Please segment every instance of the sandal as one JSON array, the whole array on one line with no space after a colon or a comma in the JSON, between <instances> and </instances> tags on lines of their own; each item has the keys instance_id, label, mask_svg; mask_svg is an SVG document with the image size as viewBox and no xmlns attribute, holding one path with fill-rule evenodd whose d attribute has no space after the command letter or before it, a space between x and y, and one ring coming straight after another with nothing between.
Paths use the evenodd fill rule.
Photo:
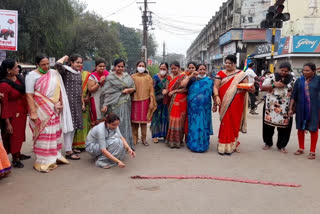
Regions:
<instances>
[{"instance_id":1,"label":"sandal","mask_svg":"<svg viewBox=\"0 0 320 214\"><path fill-rule=\"evenodd\" d=\"M261 149L266 150L268 150L272 147L267 145L266 145Z\"/></svg>"},{"instance_id":2,"label":"sandal","mask_svg":"<svg viewBox=\"0 0 320 214\"><path fill-rule=\"evenodd\" d=\"M286 149L284 148L280 149L279 148L279 152L281 152L285 154L287 154L288 153Z\"/></svg>"},{"instance_id":3,"label":"sandal","mask_svg":"<svg viewBox=\"0 0 320 214\"><path fill-rule=\"evenodd\" d=\"M304 154L304 151L302 149L298 149L294 154L295 155L300 155Z\"/></svg>"},{"instance_id":4,"label":"sandal","mask_svg":"<svg viewBox=\"0 0 320 214\"><path fill-rule=\"evenodd\" d=\"M153 143L158 143L158 141L159 143L158 138L152 138Z\"/></svg>"},{"instance_id":5,"label":"sandal","mask_svg":"<svg viewBox=\"0 0 320 214\"><path fill-rule=\"evenodd\" d=\"M20 154L20 155L19 159L22 160L26 160L31 158L31 156L23 154Z\"/></svg>"},{"instance_id":6,"label":"sandal","mask_svg":"<svg viewBox=\"0 0 320 214\"><path fill-rule=\"evenodd\" d=\"M72 152L73 153L67 154L66 155L66 159L76 160L80 160L80 157L76 154Z\"/></svg>"},{"instance_id":7,"label":"sandal","mask_svg":"<svg viewBox=\"0 0 320 214\"><path fill-rule=\"evenodd\" d=\"M142 144L145 146L149 146L148 142L146 141L142 141Z\"/></svg>"},{"instance_id":8,"label":"sandal","mask_svg":"<svg viewBox=\"0 0 320 214\"><path fill-rule=\"evenodd\" d=\"M315 153L310 152L308 156L308 159L312 160L316 158L316 157Z\"/></svg>"},{"instance_id":9,"label":"sandal","mask_svg":"<svg viewBox=\"0 0 320 214\"><path fill-rule=\"evenodd\" d=\"M81 150L77 149L73 149L73 153L74 153L78 154L82 152Z\"/></svg>"}]
</instances>

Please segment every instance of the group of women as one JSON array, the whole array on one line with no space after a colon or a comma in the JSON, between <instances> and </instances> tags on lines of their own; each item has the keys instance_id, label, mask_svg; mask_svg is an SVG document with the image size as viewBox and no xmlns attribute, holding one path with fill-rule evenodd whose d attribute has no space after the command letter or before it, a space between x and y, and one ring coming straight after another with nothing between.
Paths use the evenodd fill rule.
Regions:
<instances>
[{"instance_id":1,"label":"group of women","mask_svg":"<svg viewBox=\"0 0 320 214\"><path fill-rule=\"evenodd\" d=\"M237 59L234 55L230 55L225 58L225 69L217 73L214 80L207 76L207 68L205 64L188 63L186 72L182 71L178 62L172 62L170 66L166 63L161 63L159 67L159 73L151 77L147 71L145 62L139 61L136 66L136 71L132 76L125 72L125 61L121 59L115 60L113 71L109 73L106 69L106 63L102 60L97 60L94 72L82 71L83 58L79 55L65 56L57 61L55 69L50 69L48 56L40 55L36 58L37 69L29 73L24 81L14 60L8 59L2 63L0 75L0 97L2 105L1 118L1 128L5 151L0 143L0 175L6 175L10 171L11 165L6 154L12 153L12 167L24 167L21 161L31 157L20 153L22 144L25 140L25 126L28 112L30 119L30 126L33 133L35 159L34 168L40 172L48 172L57 168L59 164L67 164L71 160L80 160L79 153L86 149L96 160L96 165L106 169L116 164L120 167L124 167L122 160L126 150L133 158L136 145L140 142L147 147L147 123L151 123L150 128L153 142L157 143L162 139L171 148L179 148L185 145L193 152L204 152L208 150L210 142L210 137L213 133L212 124L212 112L216 112L219 106L220 126L218 137L218 153L222 155L229 155L239 151L239 132L246 132L247 91L251 92L255 90L253 86L239 88L239 84L248 82L246 73L235 68ZM296 153L302 154L304 147L304 130L309 130L312 134L312 142L316 141L319 118L319 79L315 74L313 66L309 65L304 68L304 76L297 80L294 87L290 107L290 117L297 108L297 123L300 149ZM62 143L65 148L65 157L61 155ZM316 148L313 142L312 153ZM139 127L142 131L139 138Z\"/></svg>"}]
</instances>

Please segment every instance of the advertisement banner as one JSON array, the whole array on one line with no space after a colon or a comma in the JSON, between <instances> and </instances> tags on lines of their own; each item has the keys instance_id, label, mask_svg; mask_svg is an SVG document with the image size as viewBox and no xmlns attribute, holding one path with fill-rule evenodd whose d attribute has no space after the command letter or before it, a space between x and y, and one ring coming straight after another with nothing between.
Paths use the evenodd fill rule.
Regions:
<instances>
[{"instance_id":1,"label":"advertisement banner","mask_svg":"<svg viewBox=\"0 0 320 214\"><path fill-rule=\"evenodd\" d=\"M320 52L320 36L293 36L293 52L298 53L311 53Z\"/></svg>"},{"instance_id":2,"label":"advertisement banner","mask_svg":"<svg viewBox=\"0 0 320 214\"><path fill-rule=\"evenodd\" d=\"M0 50L13 51L17 51L18 39L18 11L8 10L0 10Z\"/></svg>"},{"instance_id":3,"label":"advertisement banner","mask_svg":"<svg viewBox=\"0 0 320 214\"><path fill-rule=\"evenodd\" d=\"M285 38L281 38L279 44L278 51L278 55L280 55L287 54L291 52L290 49L290 39L291 41L290 37L283 37Z\"/></svg>"}]
</instances>

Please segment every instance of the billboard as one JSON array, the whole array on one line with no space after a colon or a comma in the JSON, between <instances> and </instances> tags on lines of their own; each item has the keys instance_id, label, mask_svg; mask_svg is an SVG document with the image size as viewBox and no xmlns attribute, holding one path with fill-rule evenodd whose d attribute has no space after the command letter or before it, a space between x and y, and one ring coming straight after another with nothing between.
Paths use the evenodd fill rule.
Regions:
<instances>
[{"instance_id":1,"label":"billboard","mask_svg":"<svg viewBox=\"0 0 320 214\"><path fill-rule=\"evenodd\" d=\"M298 53L311 53L320 52L320 36L293 36L293 52Z\"/></svg>"},{"instance_id":2,"label":"billboard","mask_svg":"<svg viewBox=\"0 0 320 214\"><path fill-rule=\"evenodd\" d=\"M13 51L17 51L18 39L18 11L8 10L0 10L0 50Z\"/></svg>"}]
</instances>

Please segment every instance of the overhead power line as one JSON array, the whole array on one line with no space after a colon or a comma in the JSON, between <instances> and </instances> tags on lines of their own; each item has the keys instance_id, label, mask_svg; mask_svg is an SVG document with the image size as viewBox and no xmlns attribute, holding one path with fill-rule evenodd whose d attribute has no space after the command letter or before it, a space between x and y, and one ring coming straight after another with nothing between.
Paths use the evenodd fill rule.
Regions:
<instances>
[{"instance_id":1,"label":"overhead power line","mask_svg":"<svg viewBox=\"0 0 320 214\"><path fill-rule=\"evenodd\" d=\"M130 6L134 4L137 0L135 0L130 3L120 8L116 11L104 17L105 18L107 18L120 12L124 9L125 9Z\"/></svg>"}]
</instances>

